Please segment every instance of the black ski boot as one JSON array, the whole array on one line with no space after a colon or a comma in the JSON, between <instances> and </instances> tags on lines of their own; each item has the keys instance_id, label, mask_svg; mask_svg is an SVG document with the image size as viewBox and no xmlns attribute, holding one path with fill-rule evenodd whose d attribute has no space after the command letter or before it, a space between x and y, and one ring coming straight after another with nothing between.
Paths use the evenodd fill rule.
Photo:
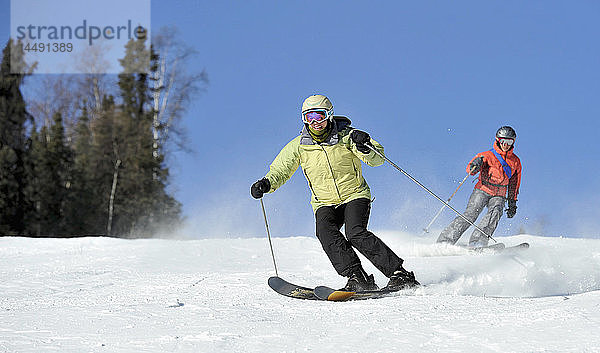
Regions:
<instances>
[{"instance_id":1,"label":"black ski boot","mask_svg":"<svg viewBox=\"0 0 600 353\"><path fill-rule=\"evenodd\" d=\"M349 275L349 279L345 287L340 290L354 292L359 291L363 291L378 290L379 288L375 282L373 274L368 275L361 266L357 266L351 271Z\"/></svg>"},{"instance_id":2,"label":"black ski boot","mask_svg":"<svg viewBox=\"0 0 600 353\"><path fill-rule=\"evenodd\" d=\"M414 273L408 271L401 266L391 275L386 288L392 290L399 290L406 289L412 287L419 286L420 284L415 278Z\"/></svg>"}]
</instances>

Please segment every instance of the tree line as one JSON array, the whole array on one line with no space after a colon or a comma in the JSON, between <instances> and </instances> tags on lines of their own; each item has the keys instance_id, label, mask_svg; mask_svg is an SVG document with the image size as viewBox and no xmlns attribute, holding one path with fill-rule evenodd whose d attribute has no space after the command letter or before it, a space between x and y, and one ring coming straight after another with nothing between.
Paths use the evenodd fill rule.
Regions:
<instances>
[{"instance_id":1,"label":"tree line","mask_svg":"<svg viewBox=\"0 0 600 353\"><path fill-rule=\"evenodd\" d=\"M0 235L39 236L66 236L101 235L123 237L149 237L164 229L174 229L182 220L181 205L169 191L169 170L167 161L170 151L185 145L183 133L177 124L191 101L208 81L206 73L188 74L180 68L192 51L176 45L174 32L167 31L155 40L162 46L146 45L144 38L130 41L121 60L122 73L113 77L92 71L87 75L80 75L76 83L66 82L74 77L63 76L51 77L38 85L43 93L33 94L27 99L23 93L24 82L36 68L31 66L19 73L11 73L10 63L26 67L22 43L10 39L4 49L0 71Z\"/></svg>"}]
</instances>

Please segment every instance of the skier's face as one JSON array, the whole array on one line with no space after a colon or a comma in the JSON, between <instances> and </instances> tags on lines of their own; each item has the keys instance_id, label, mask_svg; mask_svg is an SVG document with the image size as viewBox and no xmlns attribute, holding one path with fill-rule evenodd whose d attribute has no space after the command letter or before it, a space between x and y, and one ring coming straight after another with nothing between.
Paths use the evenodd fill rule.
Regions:
<instances>
[{"instance_id":1,"label":"skier's face","mask_svg":"<svg viewBox=\"0 0 600 353\"><path fill-rule=\"evenodd\" d=\"M499 144L502 150L502 151L506 152L512 147L513 143L506 143L501 140L503 139L499 140Z\"/></svg>"},{"instance_id":2,"label":"skier's face","mask_svg":"<svg viewBox=\"0 0 600 353\"><path fill-rule=\"evenodd\" d=\"M323 119L323 120L316 122L318 121L314 121L310 123L311 128L317 131L320 131L326 128L328 123L328 119Z\"/></svg>"}]
</instances>

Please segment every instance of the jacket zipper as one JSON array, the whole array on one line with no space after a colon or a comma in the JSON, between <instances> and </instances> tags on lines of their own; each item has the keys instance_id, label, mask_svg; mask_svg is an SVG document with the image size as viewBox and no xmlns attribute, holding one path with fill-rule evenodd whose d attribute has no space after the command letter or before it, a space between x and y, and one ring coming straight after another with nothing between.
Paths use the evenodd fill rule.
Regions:
<instances>
[{"instance_id":1,"label":"jacket zipper","mask_svg":"<svg viewBox=\"0 0 600 353\"><path fill-rule=\"evenodd\" d=\"M312 193L314 196L316 201L318 201L318 197L317 197L315 192L312 186L312 184L306 172L305 172L303 168L302 170L307 180Z\"/></svg>"},{"instance_id":2,"label":"jacket zipper","mask_svg":"<svg viewBox=\"0 0 600 353\"><path fill-rule=\"evenodd\" d=\"M323 151L326 157L328 165L330 169L331 173L338 196L339 199L341 203L342 201L342 200L340 192L338 187L337 182L335 178L333 170L329 160L328 155L325 149L322 145L319 145Z\"/></svg>"},{"instance_id":3,"label":"jacket zipper","mask_svg":"<svg viewBox=\"0 0 600 353\"><path fill-rule=\"evenodd\" d=\"M353 164L352 162L355 174L357 181L359 178L358 171L355 164L354 165L354 161Z\"/></svg>"}]
</instances>

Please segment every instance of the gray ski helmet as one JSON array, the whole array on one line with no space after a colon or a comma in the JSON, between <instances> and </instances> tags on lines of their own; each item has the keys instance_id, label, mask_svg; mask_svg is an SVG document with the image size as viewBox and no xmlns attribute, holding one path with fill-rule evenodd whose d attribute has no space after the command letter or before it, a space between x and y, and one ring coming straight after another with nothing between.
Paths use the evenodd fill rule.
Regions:
<instances>
[{"instance_id":1,"label":"gray ski helmet","mask_svg":"<svg viewBox=\"0 0 600 353\"><path fill-rule=\"evenodd\" d=\"M496 134L496 138L499 138L516 139L516 133L514 129L512 127L508 126L502 126L497 130Z\"/></svg>"}]
</instances>

